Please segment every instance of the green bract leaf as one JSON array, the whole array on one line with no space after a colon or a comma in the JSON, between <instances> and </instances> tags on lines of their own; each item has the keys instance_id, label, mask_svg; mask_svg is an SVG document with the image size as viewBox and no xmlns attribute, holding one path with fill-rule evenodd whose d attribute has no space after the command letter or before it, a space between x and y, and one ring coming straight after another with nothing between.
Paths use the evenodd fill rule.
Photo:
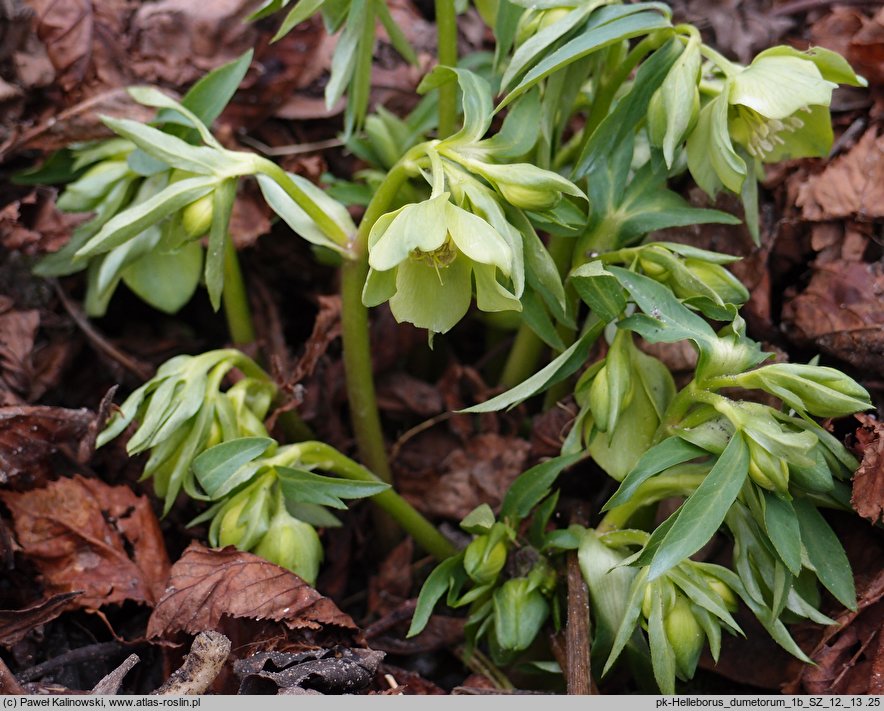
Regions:
<instances>
[{"instance_id":1,"label":"green bract leaf","mask_svg":"<svg viewBox=\"0 0 884 711\"><path fill-rule=\"evenodd\" d=\"M492 117L492 107L491 90L487 81L472 71L444 66L437 66L423 78L417 89L420 94L456 80L462 92L463 126L460 131L444 141L444 145L473 144L482 138L490 125Z\"/></svg>"},{"instance_id":2,"label":"green bract leaf","mask_svg":"<svg viewBox=\"0 0 884 711\"><path fill-rule=\"evenodd\" d=\"M374 495L390 488L389 484L383 482L355 481L317 475L307 470L284 466L275 466L284 495L295 502L328 506L332 508L345 509L346 505L341 499L363 498Z\"/></svg>"},{"instance_id":3,"label":"green bract leaf","mask_svg":"<svg viewBox=\"0 0 884 711\"><path fill-rule=\"evenodd\" d=\"M421 589L410 627L406 636L410 638L420 633L426 627L435 606L438 602L454 584L454 580L458 577L465 578L466 574L463 570L463 558L465 554L461 553L444 561L437 566L428 577Z\"/></svg>"},{"instance_id":4,"label":"green bract leaf","mask_svg":"<svg viewBox=\"0 0 884 711\"><path fill-rule=\"evenodd\" d=\"M506 519L512 519L514 525L529 515L534 507L548 495L556 479L562 471L586 456L583 452L576 454L556 457L533 467L520 475L509 488L502 503L499 516L501 520Z\"/></svg>"},{"instance_id":5,"label":"green bract leaf","mask_svg":"<svg viewBox=\"0 0 884 711\"><path fill-rule=\"evenodd\" d=\"M224 281L225 245L228 239L228 228L237 190L237 183L235 179L228 179L218 185L213 193L212 210L212 219L205 264L205 274L206 286L212 307L217 311L220 307ZM233 249L232 243L229 248Z\"/></svg>"},{"instance_id":6,"label":"green bract leaf","mask_svg":"<svg viewBox=\"0 0 884 711\"><path fill-rule=\"evenodd\" d=\"M570 347L538 372L517 386L487 401L458 411L464 413L472 413L491 412L512 407L575 373L585 362L590 350L603 330L604 323L596 320Z\"/></svg>"},{"instance_id":7,"label":"green bract leaf","mask_svg":"<svg viewBox=\"0 0 884 711\"><path fill-rule=\"evenodd\" d=\"M217 186L217 179L212 176L200 176L183 180L173 183L149 199L117 214L106 223L96 235L77 251L76 257L89 257L109 251L139 234L152 225L197 199L211 192Z\"/></svg>"},{"instance_id":8,"label":"green bract leaf","mask_svg":"<svg viewBox=\"0 0 884 711\"><path fill-rule=\"evenodd\" d=\"M801 537L798 520L791 503L765 491L764 496L764 526L770 539L780 558L792 574L797 576L801 570Z\"/></svg>"},{"instance_id":9,"label":"green bract leaf","mask_svg":"<svg viewBox=\"0 0 884 711\"><path fill-rule=\"evenodd\" d=\"M678 510L678 518L662 539L650 565L649 580L654 580L701 548L718 529L739 492L748 473L748 449L742 437L734 436L703 482Z\"/></svg>"},{"instance_id":10,"label":"green bract leaf","mask_svg":"<svg viewBox=\"0 0 884 711\"><path fill-rule=\"evenodd\" d=\"M616 277L605 269L601 261L596 260L579 266L569 274L569 279L580 296L598 318L606 323L619 318L627 304L623 288Z\"/></svg>"},{"instance_id":11,"label":"green bract leaf","mask_svg":"<svg viewBox=\"0 0 884 711\"><path fill-rule=\"evenodd\" d=\"M249 67L255 51L250 49L238 58L213 70L201 78L190 88L181 101L182 105L189 109L207 126L211 126L233 96Z\"/></svg>"},{"instance_id":12,"label":"green bract leaf","mask_svg":"<svg viewBox=\"0 0 884 711\"><path fill-rule=\"evenodd\" d=\"M229 493L230 489L227 484L231 477L244 465L254 460L277 443L269 437L245 437L219 444L206 450L194 459L192 466L196 477L202 487L210 497L217 498Z\"/></svg>"},{"instance_id":13,"label":"green bract leaf","mask_svg":"<svg viewBox=\"0 0 884 711\"><path fill-rule=\"evenodd\" d=\"M851 567L843 548L836 535L815 506L806 499L796 499L794 505L801 531L801 540L807 553L808 558L822 584L848 609L856 610L856 594Z\"/></svg>"},{"instance_id":14,"label":"green bract leaf","mask_svg":"<svg viewBox=\"0 0 884 711\"><path fill-rule=\"evenodd\" d=\"M707 454L706 451L678 437L671 437L647 450L642 456L635 466L623 480L619 488L605 504L601 511L606 511L627 501L643 482L669 468Z\"/></svg>"},{"instance_id":15,"label":"green bract leaf","mask_svg":"<svg viewBox=\"0 0 884 711\"><path fill-rule=\"evenodd\" d=\"M287 34L295 27L310 17L322 8L325 0L299 0L286 16L277 32L274 36L271 41L276 42ZM288 1L278 4L271 10L267 7L255 13L250 19L257 19L267 15L285 5Z\"/></svg>"},{"instance_id":16,"label":"green bract leaf","mask_svg":"<svg viewBox=\"0 0 884 711\"><path fill-rule=\"evenodd\" d=\"M548 55L533 67L498 106L502 108L546 77L569 64L611 44L671 26L664 13L669 13L669 8L661 3L638 3L633 5L601 7L594 12L583 32L560 48Z\"/></svg>"}]
</instances>

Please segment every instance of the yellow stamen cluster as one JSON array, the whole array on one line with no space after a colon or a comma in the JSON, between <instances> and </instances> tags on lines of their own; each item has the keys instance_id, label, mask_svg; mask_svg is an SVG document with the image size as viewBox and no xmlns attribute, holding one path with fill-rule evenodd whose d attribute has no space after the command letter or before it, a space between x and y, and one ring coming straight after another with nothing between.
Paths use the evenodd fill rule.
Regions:
<instances>
[{"instance_id":1,"label":"yellow stamen cluster","mask_svg":"<svg viewBox=\"0 0 884 711\"><path fill-rule=\"evenodd\" d=\"M749 129L749 141L747 147L748 152L754 157L761 159L773 151L776 145L783 145L785 142L779 134L784 131L792 133L804 127L804 122L796 116L791 116L782 120L766 118L751 109L740 106L738 109L740 117L744 120ZM804 106L802 110L810 112L809 107Z\"/></svg>"},{"instance_id":2,"label":"yellow stamen cluster","mask_svg":"<svg viewBox=\"0 0 884 711\"><path fill-rule=\"evenodd\" d=\"M457 255L457 251L453 246L449 236L440 247L428 252L415 248L410 253L411 258L434 268L442 285L443 281L439 269L448 267L453 262Z\"/></svg>"}]
</instances>

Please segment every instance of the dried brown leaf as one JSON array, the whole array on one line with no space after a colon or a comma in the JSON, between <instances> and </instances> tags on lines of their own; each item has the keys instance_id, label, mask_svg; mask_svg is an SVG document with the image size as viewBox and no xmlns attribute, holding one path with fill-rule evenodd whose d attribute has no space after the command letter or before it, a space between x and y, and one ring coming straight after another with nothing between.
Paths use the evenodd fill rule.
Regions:
<instances>
[{"instance_id":1,"label":"dried brown leaf","mask_svg":"<svg viewBox=\"0 0 884 711\"><path fill-rule=\"evenodd\" d=\"M197 543L192 543L172 567L167 587L151 616L147 630L147 637L168 637L180 631L192 634L205 630L216 629L224 616L283 622L288 629L318 629L328 625L355 631L356 624L330 600L324 597L293 573L250 553L239 551L229 546L220 550L207 548Z\"/></svg>"},{"instance_id":2,"label":"dried brown leaf","mask_svg":"<svg viewBox=\"0 0 884 711\"><path fill-rule=\"evenodd\" d=\"M823 220L856 216L857 218L870 220L884 216L884 136L879 136L876 128L870 128L848 153L831 161L821 173L810 176L798 186L796 203L802 210L803 217L808 220Z\"/></svg>"},{"instance_id":3,"label":"dried brown leaf","mask_svg":"<svg viewBox=\"0 0 884 711\"><path fill-rule=\"evenodd\" d=\"M242 680L239 693L247 695L262 693L274 688L277 694L291 693L295 690L313 691L323 694L351 694L367 687L372 681L379 665L384 656L384 652L366 649L331 648L332 649L293 653L265 652L234 662L234 671Z\"/></svg>"},{"instance_id":4,"label":"dried brown leaf","mask_svg":"<svg viewBox=\"0 0 884 711\"><path fill-rule=\"evenodd\" d=\"M782 317L788 333L793 340L804 345L811 345L852 365L862 372L884 375L884 310L881 305L884 294L884 266L881 262L867 263L834 260L825 264L815 265L814 273L806 289L784 305Z\"/></svg>"},{"instance_id":5,"label":"dried brown leaf","mask_svg":"<svg viewBox=\"0 0 884 711\"><path fill-rule=\"evenodd\" d=\"M58 617L68 606L69 601L81 594L79 590L55 595L26 608L18 610L0 610L0 644L7 646L13 645L21 640L34 629Z\"/></svg>"},{"instance_id":6,"label":"dried brown leaf","mask_svg":"<svg viewBox=\"0 0 884 711\"><path fill-rule=\"evenodd\" d=\"M875 523L884 517L884 424L869 415L855 415L862 425L857 431L856 437L862 451L862 462L853 478L853 488L851 502L857 513Z\"/></svg>"},{"instance_id":7,"label":"dried brown leaf","mask_svg":"<svg viewBox=\"0 0 884 711\"><path fill-rule=\"evenodd\" d=\"M51 457L61 449L66 448L76 453L80 439L84 437L94 417L93 413L86 409L73 410L62 408L42 406L10 406L0 408L0 485L18 478L31 482L37 481L46 474L46 467Z\"/></svg>"},{"instance_id":8,"label":"dried brown leaf","mask_svg":"<svg viewBox=\"0 0 884 711\"><path fill-rule=\"evenodd\" d=\"M147 498L136 496L127 486L112 487L97 480L77 476L52 482L44 488L21 492L0 492L0 498L12 512L16 536L25 554L36 564L48 589L54 592L83 591L81 596L71 601L71 607L97 609L103 605L131 600L153 605L162 593L169 570L169 564L158 522Z\"/></svg>"}]
</instances>

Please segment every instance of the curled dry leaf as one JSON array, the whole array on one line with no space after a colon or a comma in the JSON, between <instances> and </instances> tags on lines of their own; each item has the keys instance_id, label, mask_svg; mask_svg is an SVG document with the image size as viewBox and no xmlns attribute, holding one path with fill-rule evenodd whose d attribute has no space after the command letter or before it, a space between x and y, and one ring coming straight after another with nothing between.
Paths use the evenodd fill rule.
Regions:
<instances>
[{"instance_id":1,"label":"curled dry leaf","mask_svg":"<svg viewBox=\"0 0 884 711\"><path fill-rule=\"evenodd\" d=\"M855 415L862 425L856 432L856 438L862 453L862 462L853 478L853 488L851 502L857 513L875 523L884 517L884 424L870 415Z\"/></svg>"},{"instance_id":2,"label":"curled dry leaf","mask_svg":"<svg viewBox=\"0 0 884 711\"><path fill-rule=\"evenodd\" d=\"M77 451L77 445L87 432L94 417L93 413L86 409L72 410L63 408L40 406L12 406L0 408L0 485L22 477L28 482L38 481L47 472L43 471L53 455L61 449L67 448L73 453Z\"/></svg>"},{"instance_id":3,"label":"curled dry leaf","mask_svg":"<svg viewBox=\"0 0 884 711\"><path fill-rule=\"evenodd\" d=\"M847 154L834 160L820 173L806 178L797 188L796 204L802 209L802 216L808 220L823 220L853 216L869 220L884 217L884 136L879 136L876 128L870 128Z\"/></svg>"},{"instance_id":4,"label":"curled dry leaf","mask_svg":"<svg viewBox=\"0 0 884 711\"><path fill-rule=\"evenodd\" d=\"M379 665L384 657L384 652L367 649L338 648L295 653L265 652L234 662L234 672L242 679L239 694L267 693L267 689L276 689L277 694L289 694L296 690L313 691L323 694L350 694L365 689L372 681Z\"/></svg>"},{"instance_id":5,"label":"curled dry leaf","mask_svg":"<svg viewBox=\"0 0 884 711\"><path fill-rule=\"evenodd\" d=\"M98 480L76 477L52 482L44 488L22 492L0 492L0 498L13 514L15 532L24 554L34 562L42 575L46 588L53 592L83 591L82 595L70 601L70 606L91 609L128 600L153 605L162 593L169 570L169 565L159 525L147 498L136 496L127 486L111 487Z\"/></svg>"},{"instance_id":6,"label":"curled dry leaf","mask_svg":"<svg viewBox=\"0 0 884 711\"><path fill-rule=\"evenodd\" d=\"M9 646L18 642L34 629L56 618L66 609L69 601L81 594L78 590L54 595L26 608L18 610L0 610L0 645Z\"/></svg>"},{"instance_id":7,"label":"curled dry leaf","mask_svg":"<svg viewBox=\"0 0 884 711\"><path fill-rule=\"evenodd\" d=\"M231 650L231 642L225 635L209 630L198 634L192 643L191 648L181 667L176 670L164 684L151 693L158 695L192 695L205 693L220 674Z\"/></svg>"},{"instance_id":8,"label":"curled dry leaf","mask_svg":"<svg viewBox=\"0 0 884 711\"><path fill-rule=\"evenodd\" d=\"M323 596L294 574L253 554L236 550L231 546L218 550L207 548L197 543L192 543L172 567L165 592L151 615L147 630L147 637L168 637L180 631L191 634L217 628L224 616L281 622L289 629L318 629L328 625L355 631L356 626L351 618L339 610L331 600Z\"/></svg>"},{"instance_id":9,"label":"curled dry leaf","mask_svg":"<svg viewBox=\"0 0 884 711\"><path fill-rule=\"evenodd\" d=\"M884 266L881 262L864 263L835 260L817 267L806 290L786 303L783 309L783 322L790 337L801 345L811 345L852 365L862 373L884 375L884 310L881 305L884 294Z\"/></svg>"}]
</instances>

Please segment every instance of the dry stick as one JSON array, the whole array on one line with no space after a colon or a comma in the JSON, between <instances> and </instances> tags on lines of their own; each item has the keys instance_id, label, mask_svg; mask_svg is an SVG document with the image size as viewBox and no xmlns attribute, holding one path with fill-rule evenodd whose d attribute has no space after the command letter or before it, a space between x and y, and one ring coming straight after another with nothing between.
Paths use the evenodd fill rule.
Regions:
<instances>
[{"instance_id":1,"label":"dry stick","mask_svg":"<svg viewBox=\"0 0 884 711\"><path fill-rule=\"evenodd\" d=\"M150 694L154 695L196 695L203 694L217 677L227 659L231 649L231 641L221 633L209 630L199 633L194 640L191 649L180 668L174 672L164 684Z\"/></svg>"},{"instance_id":2,"label":"dry stick","mask_svg":"<svg viewBox=\"0 0 884 711\"><path fill-rule=\"evenodd\" d=\"M48 660L20 672L18 676L22 681L27 682L38 679L57 669L87 661L100 660L112 656L121 651L122 644L113 640L112 642L102 642L80 647L58 655Z\"/></svg>"},{"instance_id":3,"label":"dry stick","mask_svg":"<svg viewBox=\"0 0 884 711\"><path fill-rule=\"evenodd\" d=\"M88 320L69 299L57 281L51 280L59 299L66 311L90 341L95 348L117 362L132 373L142 381L148 381L153 376L153 369L149 366L124 353L109 342L90 324Z\"/></svg>"},{"instance_id":4,"label":"dry stick","mask_svg":"<svg viewBox=\"0 0 884 711\"><path fill-rule=\"evenodd\" d=\"M22 695L27 694L27 692L12 673L2 659L0 659L0 694L5 695Z\"/></svg>"},{"instance_id":5,"label":"dry stick","mask_svg":"<svg viewBox=\"0 0 884 711\"><path fill-rule=\"evenodd\" d=\"M93 695L113 695L117 694L125 676L134 666L140 662L138 654L131 654L114 670L101 679L94 687L90 693Z\"/></svg>"},{"instance_id":6,"label":"dry stick","mask_svg":"<svg viewBox=\"0 0 884 711\"><path fill-rule=\"evenodd\" d=\"M580 570L577 553L570 550L567 555L567 621L565 627L565 654L567 665L565 670L567 695L587 695L593 693L590 663L590 631L588 591Z\"/></svg>"}]
</instances>

